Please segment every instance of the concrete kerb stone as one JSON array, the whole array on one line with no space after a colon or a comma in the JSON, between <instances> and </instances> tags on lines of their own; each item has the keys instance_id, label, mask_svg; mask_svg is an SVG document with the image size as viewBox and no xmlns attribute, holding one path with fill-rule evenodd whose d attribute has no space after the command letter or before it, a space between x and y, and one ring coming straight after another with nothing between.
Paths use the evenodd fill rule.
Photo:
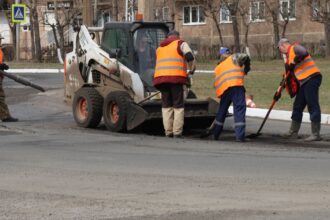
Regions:
<instances>
[{"instance_id":1,"label":"concrete kerb stone","mask_svg":"<svg viewBox=\"0 0 330 220\"><path fill-rule=\"evenodd\" d=\"M272 110L269 116L269 119L278 120L291 121L291 116L292 112L291 111L277 110ZM246 116L259 118L263 118L266 116L268 109L254 108L247 108L246 115ZM321 114L321 124L330 124L330 115L328 114ZM310 122L309 113L304 112L302 122ZM231 105L228 112L233 113L233 108Z\"/></svg>"},{"instance_id":2,"label":"concrete kerb stone","mask_svg":"<svg viewBox=\"0 0 330 220\"><path fill-rule=\"evenodd\" d=\"M64 69L10 69L5 72L16 74L23 74L27 73L31 74L44 73L64 73Z\"/></svg>"}]
</instances>

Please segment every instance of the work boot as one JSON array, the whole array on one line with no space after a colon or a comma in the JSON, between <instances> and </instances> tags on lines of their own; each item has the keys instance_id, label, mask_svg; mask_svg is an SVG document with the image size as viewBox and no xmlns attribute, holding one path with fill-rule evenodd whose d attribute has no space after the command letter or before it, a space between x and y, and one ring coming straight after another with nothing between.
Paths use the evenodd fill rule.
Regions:
<instances>
[{"instance_id":1,"label":"work boot","mask_svg":"<svg viewBox=\"0 0 330 220\"><path fill-rule=\"evenodd\" d=\"M174 115L174 111L172 107L168 108L162 108L163 126L164 126L165 134L168 137L173 137L173 125Z\"/></svg>"},{"instance_id":2,"label":"work boot","mask_svg":"<svg viewBox=\"0 0 330 220\"><path fill-rule=\"evenodd\" d=\"M10 116L4 119L1 120L4 122L16 122L19 120L16 118L12 118L14 117Z\"/></svg>"},{"instance_id":3,"label":"work boot","mask_svg":"<svg viewBox=\"0 0 330 220\"><path fill-rule=\"evenodd\" d=\"M298 139L298 134L301 124L301 122L299 122L292 120L290 129L289 130L288 134L284 134L283 137L289 139Z\"/></svg>"},{"instance_id":4,"label":"work boot","mask_svg":"<svg viewBox=\"0 0 330 220\"><path fill-rule=\"evenodd\" d=\"M311 128L312 134L308 137L303 140L307 141L319 141L321 140L320 133L320 126L321 128L320 122L312 122L311 124Z\"/></svg>"},{"instance_id":5,"label":"work boot","mask_svg":"<svg viewBox=\"0 0 330 220\"><path fill-rule=\"evenodd\" d=\"M184 108L174 108L174 117L173 128L173 132L174 136L182 136L184 121Z\"/></svg>"}]
</instances>

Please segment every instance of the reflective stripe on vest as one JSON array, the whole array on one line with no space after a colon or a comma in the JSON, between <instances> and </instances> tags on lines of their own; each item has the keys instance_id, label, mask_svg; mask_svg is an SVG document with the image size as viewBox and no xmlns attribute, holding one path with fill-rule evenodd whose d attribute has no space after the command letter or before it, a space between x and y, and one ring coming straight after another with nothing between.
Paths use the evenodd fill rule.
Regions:
<instances>
[{"instance_id":1,"label":"reflective stripe on vest","mask_svg":"<svg viewBox=\"0 0 330 220\"><path fill-rule=\"evenodd\" d=\"M320 70L318 68L310 55L307 56L307 57L295 66L294 72L296 77L299 81L301 81L318 72L320 72ZM294 44L290 49L289 51L288 64L293 63L294 63L295 55L296 57L294 50Z\"/></svg>"},{"instance_id":2,"label":"reflective stripe on vest","mask_svg":"<svg viewBox=\"0 0 330 220\"><path fill-rule=\"evenodd\" d=\"M183 56L179 54L177 50L178 46L179 40L177 40L172 42L168 45L164 47L159 47L156 52L157 58L154 77L169 76L178 76L187 77L187 64Z\"/></svg>"},{"instance_id":3,"label":"reflective stripe on vest","mask_svg":"<svg viewBox=\"0 0 330 220\"><path fill-rule=\"evenodd\" d=\"M228 88L236 86L244 86L244 77L245 75L242 68L234 63L231 55L229 57L219 64L215 69L215 80L214 84L216 91L216 95L217 97L221 97L222 95Z\"/></svg>"}]
</instances>

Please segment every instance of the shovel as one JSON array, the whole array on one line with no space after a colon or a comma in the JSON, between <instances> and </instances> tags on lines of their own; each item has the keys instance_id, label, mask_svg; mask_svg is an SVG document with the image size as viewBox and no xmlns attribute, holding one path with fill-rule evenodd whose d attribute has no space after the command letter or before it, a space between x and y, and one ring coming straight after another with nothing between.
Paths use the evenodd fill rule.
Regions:
<instances>
[{"instance_id":1,"label":"shovel","mask_svg":"<svg viewBox=\"0 0 330 220\"><path fill-rule=\"evenodd\" d=\"M213 129L215 124L215 120L213 120L212 125L211 123L210 127L206 128L200 135L200 138L206 138L212 134L212 129Z\"/></svg>"},{"instance_id":2,"label":"shovel","mask_svg":"<svg viewBox=\"0 0 330 220\"><path fill-rule=\"evenodd\" d=\"M245 137L252 139L256 138L261 135L261 131L265 123L269 116L269 115L273 108L275 104L279 99L282 91L285 86L285 81L287 77L287 75L281 82L279 87L274 95L273 101L272 102L264 119L260 127L257 132L258 133L251 134Z\"/></svg>"}]
</instances>

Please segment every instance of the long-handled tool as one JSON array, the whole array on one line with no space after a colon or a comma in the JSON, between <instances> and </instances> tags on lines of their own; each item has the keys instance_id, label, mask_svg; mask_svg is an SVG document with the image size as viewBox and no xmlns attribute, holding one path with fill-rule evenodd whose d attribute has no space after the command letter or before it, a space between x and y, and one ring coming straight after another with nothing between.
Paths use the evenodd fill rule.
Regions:
<instances>
[{"instance_id":1,"label":"long-handled tool","mask_svg":"<svg viewBox=\"0 0 330 220\"><path fill-rule=\"evenodd\" d=\"M215 125L215 123L216 119L214 119L211 125L207 128L200 134L200 138L206 138L212 134L212 131ZM228 112L227 111L226 117L230 117L234 114Z\"/></svg>"},{"instance_id":2,"label":"long-handled tool","mask_svg":"<svg viewBox=\"0 0 330 220\"><path fill-rule=\"evenodd\" d=\"M0 74L5 76L19 83L36 89L42 92L45 92L45 89L42 87L34 83L33 83L26 79L20 76L18 76L14 74L3 71L5 70L0 70Z\"/></svg>"},{"instance_id":3,"label":"long-handled tool","mask_svg":"<svg viewBox=\"0 0 330 220\"><path fill-rule=\"evenodd\" d=\"M155 96L161 93L159 92L161 91L158 91L153 94L145 98L136 104L140 104L139 105L150 99Z\"/></svg>"},{"instance_id":4,"label":"long-handled tool","mask_svg":"<svg viewBox=\"0 0 330 220\"><path fill-rule=\"evenodd\" d=\"M212 129L214 128L215 124L215 119L214 119L211 125L207 128L200 134L200 138L206 138L212 134Z\"/></svg>"},{"instance_id":5,"label":"long-handled tool","mask_svg":"<svg viewBox=\"0 0 330 220\"><path fill-rule=\"evenodd\" d=\"M285 86L285 81L287 77L288 73L287 75L286 73L285 78L283 78L275 94L272 102L264 119L260 127L257 132L258 133L251 134L245 137L250 138L256 138L261 135L261 131L265 123L269 116L269 115L273 108L275 104L279 99L282 91Z\"/></svg>"}]
</instances>

